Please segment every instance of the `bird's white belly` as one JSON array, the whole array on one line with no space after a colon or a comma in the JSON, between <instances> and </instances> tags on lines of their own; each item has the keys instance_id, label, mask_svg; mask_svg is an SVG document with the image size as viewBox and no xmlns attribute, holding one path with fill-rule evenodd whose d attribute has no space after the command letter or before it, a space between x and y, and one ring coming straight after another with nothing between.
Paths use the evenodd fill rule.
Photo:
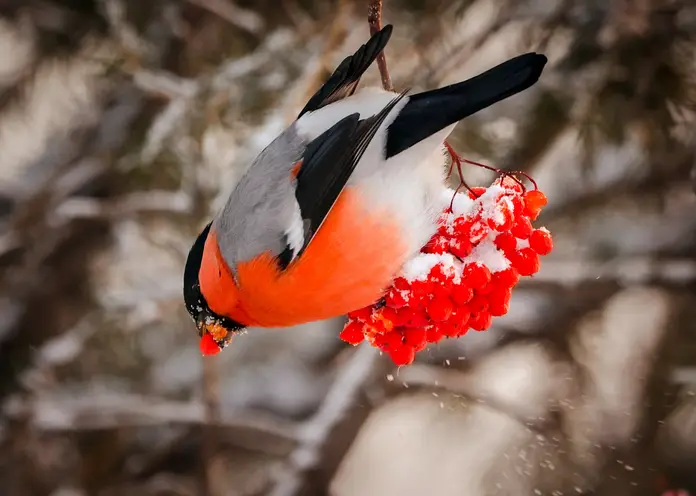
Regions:
<instances>
[{"instance_id":1,"label":"bird's white belly","mask_svg":"<svg viewBox=\"0 0 696 496\"><path fill-rule=\"evenodd\" d=\"M366 202L376 211L384 210L384 214L396 219L402 227L405 241L407 242L411 256L415 255L427 242L436 230L436 220L444 207L443 196L445 161L444 148L440 146L435 148L430 157L414 166L412 162L399 160L399 155L379 169L372 169L369 173L357 174L353 183L360 194L364 196Z\"/></svg>"}]
</instances>

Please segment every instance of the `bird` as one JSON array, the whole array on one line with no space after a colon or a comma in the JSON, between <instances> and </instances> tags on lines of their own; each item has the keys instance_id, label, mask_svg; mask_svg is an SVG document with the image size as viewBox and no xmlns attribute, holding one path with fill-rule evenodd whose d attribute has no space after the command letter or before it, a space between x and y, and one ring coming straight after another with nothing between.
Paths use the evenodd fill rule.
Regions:
<instances>
[{"instance_id":1,"label":"bird","mask_svg":"<svg viewBox=\"0 0 696 496\"><path fill-rule=\"evenodd\" d=\"M235 336L250 327L281 328L338 317L378 301L404 264L422 248L437 229L437 218L442 211L446 159L444 142L459 121L532 86L540 77L548 58L535 52L520 54L470 79L436 89L415 93L390 91L377 87L357 88L362 76L388 44L394 27L388 23L354 53L345 58L301 110L295 119L256 157L233 188L224 205L198 235L189 252L183 274L184 303L198 330L202 354L216 354L230 344Z\"/></svg>"}]
</instances>

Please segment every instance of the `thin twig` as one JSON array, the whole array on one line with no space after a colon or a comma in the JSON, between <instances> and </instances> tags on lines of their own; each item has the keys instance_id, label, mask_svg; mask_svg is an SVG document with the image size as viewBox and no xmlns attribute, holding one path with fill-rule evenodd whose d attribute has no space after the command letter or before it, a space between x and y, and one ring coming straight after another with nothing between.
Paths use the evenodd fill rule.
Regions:
<instances>
[{"instance_id":1,"label":"thin twig","mask_svg":"<svg viewBox=\"0 0 696 496\"><path fill-rule=\"evenodd\" d=\"M382 29L382 0L370 0L368 6L368 22L370 29L370 34L373 35ZM382 82L383 88L388 91L393 91L394 89L387 66L386 57L383 50L376 58Z\"/></svg>"},{"instance_id":2,"label":"thin twig","mask_svg":"<svg viewBox=\"0 0 696 496\"><path fill-rule=\"evenodd\" d=\"M148 93L160 95L170 99L185 98L191 98L195 96L200 88L200 81L180 77L165 71L155 71L143 69L137 69L133 75L133 83L139 88Z\"/></svg>"}]
</instances>

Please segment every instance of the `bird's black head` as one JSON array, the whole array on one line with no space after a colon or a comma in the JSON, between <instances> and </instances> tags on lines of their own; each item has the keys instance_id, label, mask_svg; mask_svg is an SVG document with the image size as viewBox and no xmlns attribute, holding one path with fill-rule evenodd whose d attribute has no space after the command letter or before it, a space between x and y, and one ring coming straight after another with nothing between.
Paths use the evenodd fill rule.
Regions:
<instances>
[{"instance_id":1,"label":"bird's black head","mask_svg":"<svg viewBox=\"0 0 696 496\"><path fill-rule=\"evenodd\" d=\"M184 270L183 293L186 309L196 324L201 340L201 349L204 354L214 354L220 351L230 343L235 333L242 330L245 326L227 317L215 313L208 305L200 287L199 274L205 243L212 223L209 223L203 230L194 243L189 253Z\"/></svg>"}]
</instances>

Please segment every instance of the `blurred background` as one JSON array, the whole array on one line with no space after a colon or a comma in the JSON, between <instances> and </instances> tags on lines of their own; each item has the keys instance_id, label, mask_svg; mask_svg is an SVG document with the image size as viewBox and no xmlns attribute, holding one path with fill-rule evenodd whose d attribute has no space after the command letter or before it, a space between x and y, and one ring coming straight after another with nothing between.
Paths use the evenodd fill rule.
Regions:
<instances>
[{"instance_id":1,"label":"blurred background","mask_svg":"<svg viewBox=\"0 0 696 496\"><path fill-rule=\"evenodd\" d=\"M345 346L337 337L342 321L322 322L287 330L250 330L216 359L201 360L196 330L184 308L181 295L183 265L189 246L253 157L289 122L338 63L368 39L367 0L1 0L0 15L0 494L9 496L320 495L684 495L696 493L696 169L696 2L681 0L384 0L384 22L396 25L386 56L395 88L427 89L468 78L520 53L535 49L550 58L538 85L459 124L451 142L465 158L530 172L551 201L538 222L552 230L556 247L537 276L519 284L508 313L488 330L428 347L411 367L397 369L374 349ZM465 173L470 184L486 185L494 176L472 166ZM362 84L381 84L376 66L369 70Z\"/></svg>"}]
</instances>

